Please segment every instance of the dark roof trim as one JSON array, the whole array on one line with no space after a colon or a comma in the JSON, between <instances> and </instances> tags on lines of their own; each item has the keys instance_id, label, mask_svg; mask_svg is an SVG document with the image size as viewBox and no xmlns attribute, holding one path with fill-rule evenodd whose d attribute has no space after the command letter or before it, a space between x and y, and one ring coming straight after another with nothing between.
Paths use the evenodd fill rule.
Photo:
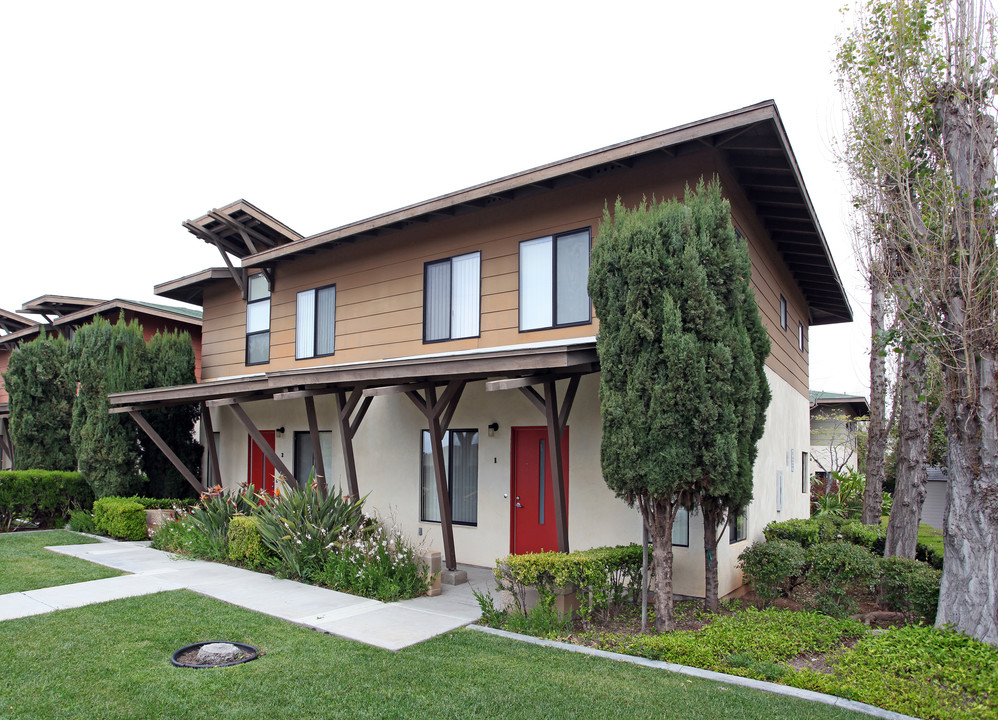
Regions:
<instances>
[{"instance_id":1,"label":"dark roof trim","mask_svg":"<svg viewBox=\"0 0 998 720\"><path fill-rule=\"evenodd\" d=\"M29 319L12 312L0 308L0 330L4 331L0 337L38 324L37 321Z\"/></svg>"},{"instance_id":2,"label":"dark roof trim","mask_svg":"<svg viewBox=\"0 0 998 720\"><path fill-rule=\"evenodd\" d=\"M248 400L266 399L283 392L334 387L371 387L416 382L430 382L451 379L479 380L494 377L517 377L537 374L541 372L594 372L599 368L594 341L554 346L429 356L280 371L220 380L213 380L190 385L142 390L111 394L108 399L113 412L123 412L127 408L138 409L205 402L222 399L244 397Z\"/></svg>"},{"instance_id":3,"label":"dark roof trim","mask_svg":"<svg viewBox=\"0 0 998 720\"><path fill-rule=\"evenodd\" d=\"M52 315L61 316L76 312L82 309L96 306L107 301L99 299L84 298L46 294L27 302L22 305L21 312L43 315Z\"/></svg>"},{"instance_id":4,"label":"dark roof trim","mask_svg":"<svg viewBox=\"0 0 998 720\"><path fill-rule=\"evenodd\" d=\"M852 311L774 101L770 100L751 106L565 159L432 199L242 257L243 267L272 267L274 263L293 256L370 237L418 222L428 222L469 212L531 194L589 179L614 166L629 167L642 157L664 152L673 155L711 147L723 156L790 269L809 306L811 326L852 321Z\"/></svg>"},{"instance_id":5,"label":"dark roof trim","mask_svg":"<svg viewBox=\"0 0 998 720\"><path fill-rule=\"evenodd\" d=\"M221 267L212 267L181 278L158 284L154 288L154 293L159 296L169 298L176 301L189 303L195 305L203 306L203 291L205 286L214 281L221 280L231 280L231 276L227 268Z\"/></svg>"},{"instance_id":6,"label":"dark roof trim","mask_svg":"<svg viewBox=\"0 0 998 720\"><path fill-rule=\"evenodd\" d=\"M188 231L210 244L218 246L219 250L241 258L300 240L303 236L247 201L239 199L221 208L213 209L198 219L185 221L183 225Z\"/></svg>"}]
</instances>

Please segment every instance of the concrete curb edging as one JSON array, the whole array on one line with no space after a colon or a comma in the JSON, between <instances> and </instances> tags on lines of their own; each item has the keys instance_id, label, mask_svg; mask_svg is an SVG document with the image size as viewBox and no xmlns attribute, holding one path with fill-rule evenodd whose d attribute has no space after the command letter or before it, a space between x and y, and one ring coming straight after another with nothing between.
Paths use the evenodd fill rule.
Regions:
<instances>
[{"instance_id":1,"label":"concrete curb edging","mask_svg":"<svg viewBox=\"0 0 998 720\"><path fill-rule=\"evenodd\" d=\"M868 704L818 692L692 667L623 654L520 634L475 624L470 624L468 629L531 644L618 661L729 684L837 707L861 713L884 720L922 720L919 718L891 711Z\"/></svg>"}]
</instances>

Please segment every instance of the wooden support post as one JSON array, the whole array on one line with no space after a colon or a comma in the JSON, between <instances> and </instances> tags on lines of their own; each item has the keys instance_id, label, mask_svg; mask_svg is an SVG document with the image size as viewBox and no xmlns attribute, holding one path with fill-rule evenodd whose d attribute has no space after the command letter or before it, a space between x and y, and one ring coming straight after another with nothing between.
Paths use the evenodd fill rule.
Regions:
<instances>
[{"instance_id":1,"label":"wooden support post","mask_svg":"<svg viewBox=\"0 0 998 720\"><path fill-rule=\"evenodd\" d=\"M405 393L428 420L431 443L431 449L438 500L446 568L454 572L457 568L453 534L452 511L449 494L449 487L443 450L443 435L448 428L466 383L462 380L451 380L438 400L436 393L436 388L432 385L426 388L426 398L420 396L418 390L406 390Z\"/></svg>"},{"instance_id":2,"label":"wooden support post","mask_svg":"<svg viewBox=\"0 0 998 720\"><path fill-rule=\"evenodd\" d=\"M202 424L204 429L203 436L207 438L207 447L210 467L213 475L219 485L222 485L222 477L220 471L220 465L217 448L214 441L214 430L209 408L203 403L201 403L201 414Z\"/></svg>"},{"instance_id":3,"label":"wooden support post","mask_svg":"<svg viewBox=\"0 0 998 720\"><path fill-rule=\"evenodd\" d=\"M559 552L569 552L567 505L565 499L564 467L562 449L563 427L560 422L555 379L544 382L545 400L545 412L547 424L549 446L551 450L551 461L557 543Z\"/></svg>"},{"instance_id":4,"label":"wooden support post","mask_svg":"<svg viewBox=\"0 0 998 720\"><path fill-rule=\"evenodd\" d=\"M363 387L356 387L351 392L348 399L344 390L337 390L336 395L337 403L339 428L349 495L355 500L359 499L359 489L353 445L353 439L365 414L373 398L363 396ZM363 397L363 404L352 422L351 415Z\"/></svg>"},{"instance_id":5,"label":"wooden support post","mask_svg":"<svg viewBox=\"0 0 998 720\"><path fill-rule=\"evenodd\" d=\"M205 488L187 467L183 464L179 458L139 412L133 410L128 413L144 432L157 446L174 466L189 483L196 490L200 493L205 492Z\"/></svg>"},{"instance_id":6,"label":"wooden support post","mask_svg":"<svg viewBox=\"0 0 998 720\"><path fill-rule=\"evenodd\" d=\"M298 483L293 474L265 439L241 406L234 401L229 406L240 421L245 427L253 441L278 472L282 474L292 487L299 487Z\"/></svg>"},{"instance_id":7,"label":"wooden support post","mask_svg":"<svg viewBox=\"0 0 998 720\"><path fill-rule=\"evenodd\" d=\"M315 406L314 397L307 395L304 399L313 453L313 465L315 469L315 483L321 496L326 497L327 491L326 478L324 472L324 459L322 453Z\"/></svg>"}]
</instances>

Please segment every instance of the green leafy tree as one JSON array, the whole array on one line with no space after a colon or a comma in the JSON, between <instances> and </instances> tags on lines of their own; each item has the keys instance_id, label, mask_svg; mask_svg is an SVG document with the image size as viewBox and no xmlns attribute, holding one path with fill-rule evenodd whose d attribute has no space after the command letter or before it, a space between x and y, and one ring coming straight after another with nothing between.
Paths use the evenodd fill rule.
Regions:
<instances>
[{"instance_id":1,"label":"green leafy tree","mask_svg":"<svg viewBox=\"0 0 998 720\"><path fill-rule=\"evenodd\" d=\"M140 459L136 425L126 416L109 414L108 393L147 388L150 376L146 347L141 326L136 322L126 323L123 314L114 326L100 316L77 329L72 346L72 371L79 383L79 392L73 411L71 437L81 471L92 487L96 496L144 494L145 484L140 474Z\"/></svg>"},{"instance_id":2,"label":"green leafy tree","mask_svg":"<svg viewBox=\"0 0 998 720\"><path fill-rule=\"evenodd\" d=\"M168 387L195 383L195 355L190 336L187 332L174 332L164 333L157 332L147 345L150 370L149 387ZM192 432L200 418L200 408L192 404L149 410L144 414L151 425L188 468L200 468L202 449ZM140 434L142 453L142 468L148 479L148 494L153 497L167 498L188 496L194 493L193 488L173 466L158 447L145 436Z\"/></svg>"},{"instance_id":3,"label":"green leafy tree","mask_svg":"<svg viewBox=\"0 0 998 720\"><path fill-rule=\"evenodd\" d=\"M672 528L678 508L707 503L713 523L728 510L740 510L751 498L751 464L770 394L760 365L769 352L769 340L761 330L748 283L749 269L747 250L730 225L730 210L716 179L707 185L701 180L695 192L687 191L684 203L674 200L627 209L618 199L612 215L606 210L593 252L589 289L601 327L597 345L602 369L600 391L603 430L601 461L605 482L622 498L640 508L652 540L656 584L656 627L662 631L674 627L672 583Z\"/></svg>"},{"instance_id":4,"label":"green leafy tree","mask_svg":"<svg viewBox=\"0 0 998 720\"><path fill-rule=\"evenodd\" d=\"M60 336L49 336L42 327L39 337L14 349L3 377L9 400L11 438L15 448L16 466L20 468L59 471L72 471L76 469L76 459L69 432L75 395L75 383L69 371L69 344Z\"/></svg>"}]
</instances>

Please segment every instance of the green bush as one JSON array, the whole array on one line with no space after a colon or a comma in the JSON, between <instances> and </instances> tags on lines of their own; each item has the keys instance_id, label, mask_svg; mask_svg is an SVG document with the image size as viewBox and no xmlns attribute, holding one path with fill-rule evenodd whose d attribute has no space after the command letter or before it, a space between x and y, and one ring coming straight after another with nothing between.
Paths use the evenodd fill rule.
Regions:
<instances>
[{"instance_id":1,"label":"green bush","mask_svg":"<svg viewBox=\"0 0 998 720\"><path fill-rule=\"evenodd\" d=\"M758 596L761 605L765 607L778 597L786 595L801 582L806 569L805 551L798 543L788 540L776 539L771 541L757 542L742 552L739 561L745 579L752 587Z\"/></svg>"},{"instance_id":2,"label":"green bush","mask_svg":"<svg viewBox=\"0 0 998 720\"><path fill-rule=\"evenodd\" d=\"M806 556L808 568L805 582L817 592L813 601L815 609L826 614L838 617L853 612L857 606L854 599L848 594L848 590L864 585L871 586L876 582L877 574L876 557L864 548L850 543L838 541L817 544L807 549Z\"/></svg>"},{"instance_id":3,"label":"green bush","mask_svg":"<svg viewBox=\"0 0 998 720\"><path fill-rule=\"evenodd\" d=\"M878 555L883 555L886 542L886 527L879 524L875 525L864 525L856 520L841 525L840 532L844 541L863 547Z\"/></svg>"},{"instance_id":4,"label":"green bush","mask_svg":"<svg viewBox=\"0 0 998 720\"><path fill-rule=\"evenodd\" d=\"M93 534L95 531L95 527L92 513L82 510L71 510L68 525L69 529L77 532Z\"/></svg>"},{"instance_id":5,"label":"green bush","mask_svg":"<svg viewBox=\"0 0 998 720\"><path fill-rule=\"evenodd\" d=\"M211 493L203 495L197 505L184 519L186 528L196 531L197 535L186 538L188 551L203 559L212 560L225 560L228 556L228 532L230 520L237 514L252 515L256 506L256 500L250 488L244 492L230 493ZM179 548L174 551L183 551Z\"/></svg>"},{"instance_id":6,"label":"green bush","mask_svg":"<svg viewBox=\"0 0 998 720\"><path fill-rule=\"evenodd\" d=\"M147 538L145 508L133 499L111 496L99 499L94 502L94 526L98 532L115 538L127 540L143 540Z\"/></svg>"},{"instance_id":7,"label":"green bush","mask_svg":"<svg viewBox=\"0 0 998 720\"><path fill-rule=\"evenodd\" d=\"M537 613L543 614L554 608L555 596L565 588L574 587L580 594L579 614L585 626L595 616L607 618L611 610L629 597L633 600L640 589L642 553L641 546L633 544L627 546L605 547L569 553L548 552L511 555L499 561L494 572L500 589L510 592L516 606L516 615L525 616L526 593L529 588L537 588L539 599Z\"/></svg>"},{"instance_id":8,"label":"green bush","mask_svg":"<svg viewBox=\"0 0 998 720\"><path fill-rule=\"evenodd\" d=\"M426 593L428 582L426 566L419 560L415 549L407 542L398 528L389 529L382 523L371 520L358 528L345 527L339 536L322 551L322 564L319 569L309 574L306 579L335 589L387 602L415 597Z\"/></svg>"},{"instance_id":9,"label":"green bush","mask_svg":"<svg viewBox=\"0 0 998 720\"><path fill-rule=\"evenodd\" d=\"M938 603L941 572L925 563L907 558L890 557L878 559L878 591L881 604L892 610L903 612L911 612L921 617L929 624L934 624Z\"/></svg>"},{"instance_id":10,"label":"green bush","mask_svg":"<svg viewBox=\"0 0 998 720\"><path fill-rule=\"evenodd\" d=\"M37 527L46 527L63 523L72 509L88 509L93 501L93 493L80 473L38 470L21 470L17 471L0 471L0 531L10 531L24 524Z\"/></svg>"},{"instance_id":11,"label":"green bush","mask_svg":"<svg viewBox=\"0 0 998 720\"><path fill-rule=\"evenodd\" d=\"M265 564L269 554L261 539L259 529L254 518L240 515L236 515L231 518L228 524L227 538L229 559L238 563L244 563L252 567L259 567Z\"/></svg>"},{"instance_id":12,"label":"green bush","mask_svg":"<svg viewBox=\"0 0 998 720\"><path fill-rule=\"evenodd\" d=\"M829 517L794 519L786 521L769 523L764 530L764 534L767 540L784 540L796 543L802 547L806 548L821 542L827 542L837 539L840 535L839 527L840 519Z\"/></svg>"}]
</instances>

